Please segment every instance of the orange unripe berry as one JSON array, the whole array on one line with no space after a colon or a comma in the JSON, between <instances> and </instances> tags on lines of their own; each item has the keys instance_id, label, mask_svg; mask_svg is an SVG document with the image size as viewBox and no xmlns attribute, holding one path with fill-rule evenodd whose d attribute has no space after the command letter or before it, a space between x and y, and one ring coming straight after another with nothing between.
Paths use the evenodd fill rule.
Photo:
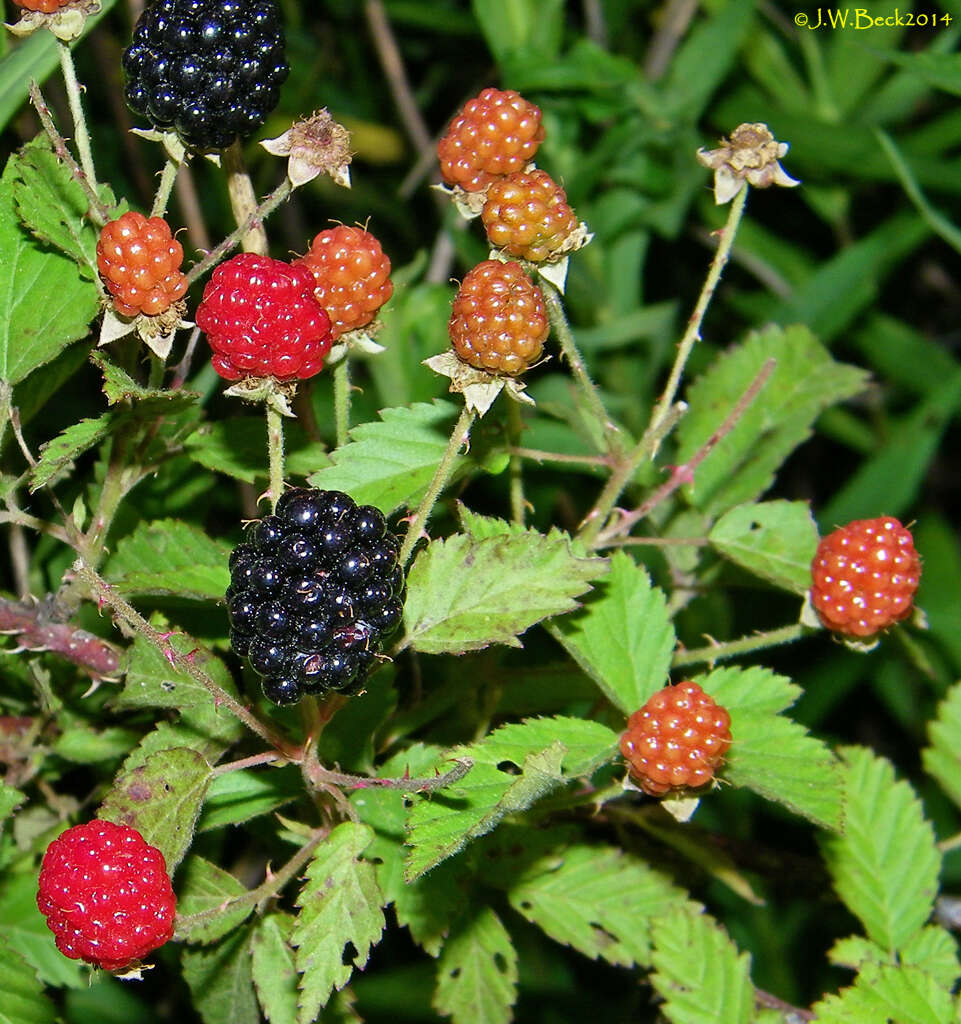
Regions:
<instances>
[{"instance_id":1,"label":"orange unripe berry","mask_svg":"<svg viewBox=\"0 0 961 1024\"><path fill-rule=\"evenodd\" d=\"M565 191L544 171L536 170L529 172L515 172L490 184L482 214L482 219L490 242L495 247L532 262L542 262L549 259L561 250L565 241L578 226L578 219L567 202Z\"/></svg>"}]
</instances>

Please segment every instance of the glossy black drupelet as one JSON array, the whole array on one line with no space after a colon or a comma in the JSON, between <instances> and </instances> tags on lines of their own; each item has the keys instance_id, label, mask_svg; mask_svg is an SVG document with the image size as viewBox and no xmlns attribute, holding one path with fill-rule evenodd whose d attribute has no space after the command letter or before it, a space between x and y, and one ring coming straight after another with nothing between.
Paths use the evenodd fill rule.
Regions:
<instances>
[{"instance_id":1,"label":"glossy black drupelet","mask_svg":"<svg viewBox=\"0 0 961 1024\"><path fill-rule=\"evenodd\" d=\"M290 70L285 58L285 44L276 0L153 0L145 9L134 30L132 42L122 57L127 80L125 95L130 108L160 129L174 128L186 145L197 150L220 150L257 130L277 103L280 87Z\"/></svg>"},{"instance_id":2,"label":"glossy black drupelet","mask_svg":"<svg viewBox=\"0 0 961 1024\"><path fill-rule=\"evenodd\" d=\"M343 492L295 488L282 495L275 513L256 523L230 557L231 584L227 594L227 609L231 624L231 643L236 653L248 658L253 670L263 677L264 696L278 705L294 704L305 694L356 693L363 687L386 638L396 631L402 619L405 578L397 559L399 544L377 508L358 505Z\"/></svg>"}]
</instances>

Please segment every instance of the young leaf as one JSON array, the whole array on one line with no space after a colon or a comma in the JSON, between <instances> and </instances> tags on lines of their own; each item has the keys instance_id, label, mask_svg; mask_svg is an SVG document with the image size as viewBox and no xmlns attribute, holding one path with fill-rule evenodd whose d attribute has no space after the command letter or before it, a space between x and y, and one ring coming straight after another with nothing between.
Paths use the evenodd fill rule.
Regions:
<instances>
[{"instance_id":1,"label":"young leaf","mask_svg":"<svg viewBox=\"0 0 961 1024\"><path fill-rule=\"evenodd\" d=\"M373 831L367 826L346 821L337 827L317 850L306 874L307 881L297 901L300 911L291 941L297 947L296 966L303 976L301 982L300 1023L307 1024L314 1020L334 990L344 988L355 966L361 969L366 965L372 945L377 942L385 926L382 895L377 884L374 865L362 859L362 854L373 838ZM355 952L352 958L345 953L348 944L352 944Z\"/></svg>"},{"instance_id":2,"label":"young leaf","mask_svg":"<svg viewBox=\"0 0 961 1024\"><path fill-rule=\"evenodd\" d=\"M679 908L684 904L683 894L663 875L654 870L643 860L613 848L583 844L569 847L560 854L553 853L536 862L522 874L509 892L511 906L556 941L573 948L593 959L600 957L616 966L649 965L651 950L650 928L653 919Z\"/></svg>"},{"instance_id":3,"label":"young leaf","mask_svg":"<svg viewBox=\"0 0 961 1024\"><path fill-rule=\"evenodd\" d=\"M205 1024L261 1024L251 973L250 928L242 928L234 931L216 946L185 950L182 955L183 975L193 995L194 1006Z\"/></svg>"},{"instance_id":4,"label":"young leaf","mask_svg":"<svg viewBox=\"0 0 961 1024\"><path fill-rule=\"evenodd\" d=\"M97 290L92 281L82 279L75 261L42 246L21 227L14 206L13 190L19 159L15 156L8 161L0 182L0 250L3 254L0 269L0 379L12 385L20 382L35 369L51 361L71 343L85 336L98 310Z\"/></svg>"},{"instance_id":5,"label":"young leaf","mask_svg":"<svg viewBox=\"0 0 961 1024\"><path fill-rule=\"evenodd\" d=\"M938 707L937 716L929 725L928 730L930 745L922 751L923 766L927 773L937 780L955 804L961 806L961 734L961 682L951 687Z\"/></svg>"},{"instance_id":6,"label":"young leaf","mask_svg":"<svg viewBox=\"0 0 961 1024\"><path fill-rule=\"evenodd\" d=\"M56 1018L55 1007L45 994L43 985L38 979L34 969L7 941L0 939L0 991L4 994L0 1006L0 1024L53 1024Z\"/></svg>"},{"instance_id":7,"label":"young leaf","mask_svg":"<svg viewBox=\"0 0 961 1024\"><path fill-rule=\"evenodd\" d=\"M251 964L253 980L264 1015L269 1024L298 1024L298 1004L297 973L290 941L294 925L294 918L284 913L271 913L265 916L253 933L251 941Z\"/></svg>"},{"instance_id":8,"label":"young leaf","mask_svg":"<svg viewBox=\"0 0 961 1024\"><path fill-rule=\"evenodd\" d=\"M943 1024L954 1019L951 994L930 975L915 967L906 966L898 967L867 964L852 986L815 1004L812 1009L819 1024L863 1024L876 1021L896 1021L900 1024Z\"/></svg>"},{"instance_id":9,"label":"young leaf","mask_svg":"<svg viewBox=\"0 0 961 1024\"><path fill-rule=\"evenodd\" d=\"M36 466L31 469L31 490L35 491L44 485L79 456L108 437L116 421L112 413L106 413L95 419L82 419L67 428L55 438L41 446Z\"/></svg>"},{"instance_id":10,"label":"young leaf","mask_svg":"<svg viewBox=\"0 0 961 1024\"><path fill-rule=\"evenodd\" d=\"M164 855L168 872L171 876L192 841L196 821L211 778L210 766L196 751L182 748L158 752L147 758L143 766L118 776L98 812L100 818L136 828L148 843L158 848Z\"/></svg>"},{"instance_id":11,"label":"young leaf","mask_svg":"<svg viewBox=\"0 0 961 1024\"><path fill-rule=\"evenodd\" d=\"M232 771L214 778L205 799L204 808L197 827L201 832L241 823L266 814L303 795L303 781L296 767L285 768Z\"/></svg>"},{"instance_id":12,"label":"young leaf","mask_svg":"<svg viewBox=\"0 0 961 1024\"><path fill-rule=\"evenodd\" d=\"M428 797L418 797L409 815L407 844L411 847L405 876L409 882L456 853L470 840L491 831L506 814L524 810L552 789L575 777L588 775L614 755L618 736L602 725L584 720L558 717L535 719L502 727L477 744L455 748L445 759L469 758L474 764L464 779L448 789ZM443 770L446 761L441 761L437 770Z\"/></svg>"},{"instance_id":13,"label":"young leaf","mask_svg":"<svg viewBox=\"0 0 961 1024\"><path fill-rule=\"evenodd\" d=\"M189 943L212 943L240 925L253 910L253 904L248 902L236 907L224 907L227 902L247 894L247 890L235 877L201 856L195 854L186 858L178 881L177 938ZM190 920L197 915L206 915L198 920Z\"/></svg>"},{"instance_id":14,"label":"young leaf","mask_svg":"<svg viewBox=\"0 0 961 1024\"><path fill-rule=\"evenodd\" d=\"M907 942L899 952L899 959L902 964L918 966L946 988L952 988L961 973L961 966L958 959L958 945L953 935L941 927L934 925L926 925Z\"/></svg>"},{"instance_id":15,"label":"young leaf","mask_svg":"<svg viewBox=\"0 0 961 1024\"><path fill-rule=\"evenodd\" d=\"M750 956L740 952L718 924L705 914L683 909L654 920L651 931L654 948L652 958L654 969L651 979L652 986L666 1000L660 1010L672 1024L700 1024L705 1021L720 1024L750 1024L754 1019L754 993L750 978Z\"/></svg>"},{"instance_id":16,"label":"young leaf","mask_svg":"<svg viewBox=\"0 0 961 1024\"><path fill-rule=\"evenodd\" d=\"M842 815L838 765L829 748L794 721L777 713L795 702L802 691L786 679L760 667L744 669L727 667L699 677L695 680L731 714L732 745L725 758L722 778L733 785L746 787L827 828L839 829Z\"/></svg>"},{"instance_id":17,"label":"young leaf","mask_svg":"<svg viewBox=\"0 0 961 1024\"><path fill-rule=\"evenodd\" d=\"M582 669L594 680L608 699L628 715L640 708L652 694L667 682L675 638L673 626L667 612L665 596L661 590L652 586L648 574L624 552L617 552L611 559L611 572L597 587L577 613L560 618L551 624L551 632L563 645Z\"/></svg>"},{"instance_id":18,"label":"young leaf","mask_svg":"<svg viewBox=\"0 0 961 1024\"><path fill-rule=\"evenodd\" d=\"M413 507L422 498L447 447L451 425L457 414L457 407L451 402L436 399L433 403L416 403L408 407L389 408L379 411L380 421L355 426L350 432L350 441L336 450L331 463L308 478L314 487L347 491L359 504L373 504L387 515L400 507ZM451 480L455 478L470 464L466 456L458 456L454 462Z\"/></svg>"},{"instance_id":19,"label":"young leaf","mask_svg":"<svg viewBox=\"0 0 961 1024\"><path fill-rule=\"evenodd\" d=\"M941 860L930 823L925 819L922 806L907 782L896 781L892 764L862 748L844 749L843 797L845 810L844 833L821 838L822 851L837 891L848 908L861 920L869 937L884 949L897 950L906 945L930 916L937 890Z\"/></svg>"},{"instance_id":20,"label":"young leaf","mask_svg":"<svg viewBox=\"0 0 961 1024\"><path fill-rule=\"evenodd\" d=\"M605 574L609 565L605 559L576 557L568 539L557 533L546 537L531 530L510 536L495 536L480 541L463 534L432 543L418 555L408 575L408 593L405 610L406 644L423 653L460 653L484 648L495 642L520 647L517 636L539 621L575 609L575 598L589 588L589 582Z\"/></svg>"},{"instance_id":21,"label":"young leaf","mask_svg":"<svg viewBox=\"0 0 961 1024\"><path fill-rule=\"evenodd\" d=\"M458 920L443 947L437 966L437 985L432 1004L441 1015L451 1017L453 1024L508 1024L513 1018L511 1010L517 996L517 955L508 932L491 907L469 907Z\"/></svg>"},{"instance_id":22,"label":"young leaf","mask_svg":"<svg viewBox=\"0 0 961 1024\"><path fill-rule=\"evenodd\" d=\"M777 586L804 595L811 585L811 565L818 543L818 531L807 502L779 500L738 506L723 515L708 535L712 544L724 557Z\"/></svg>"},{"instance_id":23,"label":"young leaf","mask_svg":"<svg viewBox=\"0 0 961 1024\"><path fill-rule=\"evenodd\" d=\"M135 530L120 541L105 570L105 577L123 594L145 594L196 598L200 600L222 601L230 579L228 567L229 545L210 539L200 528L173 518L140 523Z\"/></svg>"},{"instance_id":24,"label":"young leaf","mask_svg":"<svg viewBox=\"0 0 961 1024\"><path fill-rule=\"evenodd\" d=\"M689 500L699 509L717 515L738 504L754 500L770 486L776 472L790 453L810 435L815 419L826 408L861 391L867 382L864 370L835 362L806 326L797 325L784 329L773 325L751 335L742 345L722 355L688 392L689 411L678 427L679 449L676 462L683 464L711 437L727 414L732 410L768 359L777 359L775 372L731 432L723 438L696 471L694 485L684 488Z\"/></svg>"},{"instance_id":25,"label":"young leaf","mask_svg":"<svg viewBox=\"0 0 961 1024\"><path fill-rule=\"evenodd\" d=\"M90 356L90 361L100 369L104 377L103 390L109 406L122 402L138 402L150 399L171 404L171 408L178 408L198 400L200 396L191 391L149 388L145 388L136 382L121 368L109 360L102 351L93 351Z\"/></svg>"}]
</instances>

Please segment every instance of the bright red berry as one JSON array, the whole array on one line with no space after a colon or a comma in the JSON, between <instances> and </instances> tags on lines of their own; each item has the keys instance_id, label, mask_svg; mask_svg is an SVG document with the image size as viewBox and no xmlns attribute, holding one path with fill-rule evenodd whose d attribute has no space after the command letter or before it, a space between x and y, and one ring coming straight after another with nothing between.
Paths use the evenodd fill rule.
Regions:
<instances>
[{"instance_id":1,"label":"bright red berry","mask_svg":"<svg viewBox=\"0 0 961 1024\"><path fill-rule=\"evenodd\" d=\"M219 265L208 282L196 314L196 323L206 333L213 352L212 363L218 374L228 380L238 380L245 377L274 377L279 380L306 379L320 372L331 345L330 318L314 297L315 280L306 266L293 266L272 258L245 252Z\"/></svg>"},{"instance_id":2,"label":"bright red berry","mask_svg":"<svg viewBox=\"0 0 961 1024\"><path fill-rule=\"evenodd\" d=\"M824 626L833 631L852 637L869 637L906 618L912 611L914 595L920 581L921 565L910 531L892 516L853 521L829 534L820 541L812 566L811 600Z\"/></svg>"},{"instance_id":3,"label":"bright red berry","mask_svg":"<svg viewBox=\"0 0 961 1024\"><path fill-rule=\"evenodd\" d=\"M466 103L455 117L438 145L438 154L442 176L449 185L457 185L467 192L480 192L496 177L523 169L533 157L544 137L540 110L516 92L488 88Z\"/></svg>"},{"instance_id":4,"label":"bright red berry","mask_svg":"<svg viewBox=\"0 0 961 1024\"><path fill-rule=\"evenodd\" d=\"M25 10L47 14L53 14L73 0L13 0L14 4L19 7Z\"/></svg>"},{"instance_id":5,"label":"bright red berry","mask_svg":"<svg viewBox=\"0 0 961 1024\"><path fill-rule=\"evenodd\" d=\"M542 294L518 263L487 260L474 267L465 277L455 298L448 328L454 351L461 360L477 368L513 376L523 373L540 355L549 331L549 323Z\"/></svg>"},{"instance_id":6,"label":"bright red berry","mask_svg":"<svg viewBox=\"0 0 961 1024\"><path fill-rule=\"evenodd\" d=\"M332 339L336 340L341 334L366 326L373 320L377 312L392 297L393 287L390 277L391 265L378 240L362 228L339 226L317 233L306 256L295 262L307 267L313 275L316 283L314 294L318 302L326 311L331 321Z\"/></svg>"},{"instance_id":7,"label":"bright red berry","mask_svg":"<svg viewBox=\"0 0 961 1024\"><path fill-rule=\"evenodd\" d=\"M181 270L183 251L179 242L172 237L169 225L160 217L147 218L138 212L131 211L104 225L97 246L98 269L114 300L116 310L127 317L142 313L153 316L163 313L187 292L188 282Z\"/></svg>"},{"instance_id":8,"label":"bright red berry","mask_svg":"<svg viewBox=\"0 0 961 1024\"><path fill-rule=\"evenodd\" d=\"M568 204L564 190L544 171L536 170L530 172L516 172L495 181L490 186L482 213L482 218L489 240L493 246L532 262L541 262L549 259L560 251L565 241L578 226L577 217Z\"/></svg>"},{"instance_id":9,"label":"bright red berry","mask_svg":"<svg viewBox=\"0 0 961 1024\"><path fill-rule=\"evenodd\" d=\"M82 960L110 971L124 968L169 941L173 934L176 902L162 852L147 843L136 829L106 821L95 820L68 829L48 846L40 870L37 903L55 937L57 946L66 957Z\"/></svg>"},{"instance_id":10,"label":"bright red berry","mask_svg":"<svg viewBox=\"0 0 961 1024\"><path fill-rule=\"evenodd\" d=\"M710 782L732 742L729 713L693 682L687 681L666 687L654 694L642 708L631 715L620 742L621 751L628 763L630 775L645 793L654 796L662 796L673 790L701 787Z\"/></svg>"}]
</instances>

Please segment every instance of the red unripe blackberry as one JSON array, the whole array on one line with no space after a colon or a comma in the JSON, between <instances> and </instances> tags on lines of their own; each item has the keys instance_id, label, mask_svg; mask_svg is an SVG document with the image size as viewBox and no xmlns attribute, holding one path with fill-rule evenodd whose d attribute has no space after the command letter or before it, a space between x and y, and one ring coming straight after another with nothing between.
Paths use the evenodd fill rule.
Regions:
<instances>
[{"instance_id":1,"label":"red unripe blackberry","mask_svg":"<svg viewBox=\"0 0 961 1024\"><path fill-rule=\"evenodd\" d=\"M106 821L95 820L68 829L48 846L40 869L37 903L55 937L57 946L66 957L82 960L108 970L121 970L170 940L173 934L176 902L162 852L147 843L136 829Z\"/></svg>"},{"instance_id":2,"label":"red unripe blackberry","mask_svg":"<svg viewBox=\"0 0 961 1024\"><path fill-rule=\"evenodd\" d=\"M906 618L912 612L914 595L920 581L921 565L910 531L892 516L853 521L829 534L820 541L812 566L811 601L823 625L830 630L852 637L869 637Z\"/></svg>"},{"instance_id":3,"label":"red unripe blackberry","mask_svg":"<svg viewBox=\"0 0 961 1024\"><path fill-rule=\"evenodd\" d=\"M172 237L169 225L160 217L145 218L140 212L130 211L103 226L97 245L97 259L99 272L113 298L116 311L128 317L142 313L153 316L164 312L187 292L188 282L181 270L183 251L179 242Z\"/></svg>"},{"instance_id":4,"label":"red unripe blackberry","mask_svg":"<svg viewBox=\"0 0 961 1024\"><path fill-rule=\"evenodd\" d=\"M14 4L19 7L26 10L46 14L53 14L66 5L72 0L13 0Z\"/></svg>"},{"instance_id":5,"label":"red unripe blackberry","mask_svg":"<svg viewBox=\"0 0 961 1024\"><path fill-rule=\"evenodd\" d=\"M455 298L448 328L453 348L459 358L470 365L491 372L514 376L522 373L539 358L549 331L549 322L542 294L518 263L487 260L474 267L465 277Z\"/></svg>"},{"instance_id":6,"label":"red unripe blackberry","mask_svg":"<svg viewBox=\"0 0 961 1024\"><path fill-rule=\"evenodd\" d=\"M197 324L206 334L213 353L212 362L218 374L228 380L238 380L245 377L274 377L279 380L306 379L319 372L331 347L330 318L314 297L315 280L306 266L295 266L261 255L245 252L217 266L206 286L195 318Z\"/></svg>"},{"instance_id":7,"label":"red unripe blackberry","mask_svg":"<svg viewBox=\"0 0 961 1024\"><path fill-rule=\"evenodd\" d=\"M447 184L460 186L466 192L481 192L495 177L521 170L531 161L544 137L540 110L516 92L488 88L466 103L450 124L447 132L438 144L438 156L442 175Z\"/></svg>"},{"instance_id":8,"label":"red unripe blackberry","mask_svg":"<svg viewBox=\"0 0 961 1024\"><path fill-rule=\"evenodd\" d=\"M365 326L373 320L378 311L392 296L393 285L390 279L391 265L378 240L368 232L358 227L338 226L315 235L310 249L301 260L294 261L305 266L312 272L316 283L314 296L330 317L333 341L342 334Z\"/></svg>"},{"instance_id":9,"label":"red unripe blackberry","mask_svg":"<svg viewBox=\"0 0 961 1024\"><path fill-rule=\"evenodd\" d=\"M495 181L490 186L482 213L482 218L489 240L493 246L532 262L543 262L559 252L565 240L578 226L577 217L568 204L564 190L544 171L535 170L531 172L516 172Z\"/></svg>"},{"instance_id":10,"label":"red unripe blackberry","mask_svg":"<svg viewBox=\"0 0 961 1024\"><path fill-rule=\"evenodd\" d=\"M711 781L732 741L729 714L694 682L686 681L665 688L654 694L642 708L631 715L620 742L620 749L628 764L630 776L650 796L663 796L674 790L701 787Z\"/></svg>"}]
</instances>

